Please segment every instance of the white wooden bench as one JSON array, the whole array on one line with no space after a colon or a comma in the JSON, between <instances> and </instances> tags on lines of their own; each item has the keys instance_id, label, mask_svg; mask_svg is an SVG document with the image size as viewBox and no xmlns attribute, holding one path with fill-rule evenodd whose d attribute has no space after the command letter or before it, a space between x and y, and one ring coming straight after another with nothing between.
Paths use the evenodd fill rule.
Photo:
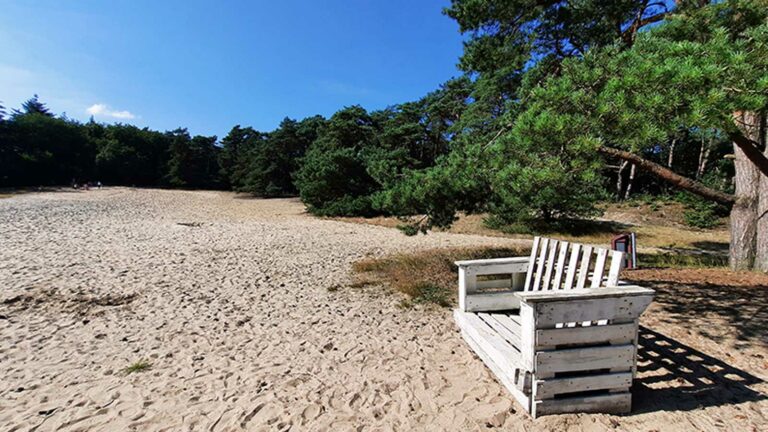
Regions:
<instances>
[{"instance_id":1,"label":"white wooden bench","mask_svg":"<svg viewBox=\"0 0 768 432\"><path fill-rule=\"evenodd\" d=\"M459 266L459 308L454 311L454 316L464 338L469 345L526 410L534 417L547 414L578 412L624 413L631 410L630 388L636 372L638 318L653 300L654 290L619 283L619 273L624 264L624 253L580 244L539 237L535 237L531 257L462 261L454 263Z\"/></svg>"}]
</instances>

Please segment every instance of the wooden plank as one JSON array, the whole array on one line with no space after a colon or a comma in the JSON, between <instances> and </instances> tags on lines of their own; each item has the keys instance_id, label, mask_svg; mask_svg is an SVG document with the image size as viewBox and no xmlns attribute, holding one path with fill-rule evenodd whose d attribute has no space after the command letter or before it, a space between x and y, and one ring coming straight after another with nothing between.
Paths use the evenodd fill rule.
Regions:
<instances>
[{"instance_id":1,"label":"wooden plank","mask_svg":"<svg viewBox=\"0 0 768 432\"><path fill-rule=\"evenodd\" d=\"M581 289L585 287L587 278L589 271L591 256L593 248L590 246L584 246L582 256L577 283L576 285L576 289Z\"/></svg>"},{"instance_id":2,"label":"wooden plank","mask_svg":"<svg viewBox=\"0 0 768 432\"><path fill-rule=\"evenodd\" d=\"M637 328L634 323L625 323L627 324L606 325L583 327L544 329L540 329L536 331L536 346L548 346L570 344L585 344L605 342L610 342L617 345L620 344L633 343L635 339Z\"/></svg>"},{"instance_id":3,"label":"wooden plank","mask_svg":"<svg viewBox=\"0 0 768 432\"><path fill-rule=\"evenodd\" d=\"M553 272L555 265L556 261L556 257L559 244L559 241L553 239L550 244L549 249L548 255L546 261L546 267L544 276L542 284L540 289L546 291L551 290L551 283Z\"/></svg>"},{"instance_id":4,"label":"wooden plank","mask_svg":"<svg viewBox=\"0 0 768 432\"><path fill-rule=\"evenodd\" d=\"M568 290L572 289L576 274L579 255L582 245L577 243L573 243L571 249L571 254L567 272L565 281L563 289Z\"/></svg>"},{"instance_id":5,"label":"wooden plank","mask_svg":"<svg viewBox=\"0 0 768 432\"><path fill-rule=\"evenodd\" d=\"M652 296L629 296L576 300L570 300L559 302L551 302L535 303L535 323L537 329L554 328L557 323L565 323L604 320L611 320L615 323L621 323L630 322L639 317L652 301Z\"/></svg>"},{"instance_id":6,"label":"wooden plank","mask_svg":"<svg viewBox=\"0 0 768 432\"><path fill-rule=\"evenodd\" d=\"M591 288L597 288L601 286L608 250L603 248L598 248L597 250L595 266L592 276Z\"/></svg>"},{"instance_id":7,"label":"wooden plank","mask_svg":"<svg viewBox=\"0 0 768 432\"><path fill-rule=\"evenodd\" d=\"M531 415L535 418L544 415L567 413L595 413L618 414L627 413L631 411L631 394L628 392L588 397L579 397L538 401L532 403Z\"/></svg>"},{"instance_id":8,"label":"wooden plank","mask_svg":"<svg viewBox=\"0 0 768 432\"><path fill-rule=\"evenodd\" d=\"M552 290L559 290L561 287L562 280L564 272L565 262L567 256L569 243L570 242L564 241L560 243L560 250L555 270L555 273L552 285Z\"/></svg>"},{"instance_id":9,"label":"wooden plank","mask_svg":"<svg viewBox=\"0 0 768 432\"><path fill-rule=\"evenodd\" d=\"M606 390L623 389L628 390L632 383L633 378L631 372L624 372L620 373L612 373L599 375L541 380L534 381L534 386L533 399L536 400L553 398L558 395L577 392L597 390Z\"/></svg>"},{"instance_id":10,"label":"wooden plank","mask_svg":"<svg viewBox=\"0 0 768 432\"><path fill-rule=\"evenodd\" d=\"M509 314L500 314L496 313L490 315L513 336L513 339L509 341L516 347L520 348L520 342L521 328L520 324L516 321L510 318Z\"/></svg>"},{"instance_id":11,"label":"wooden plank","mask_svg":"<svg viewBox=\"0 0 768 432\"><path fill-rule=\"evenodd\" d=\"M492 328L497 331L498 334L508 342L515 347L520 347L520 342L519 327L517 332L513 332L512 330L501 323L496 317L503 317L503 314L498 314L478 313L478 316Z\"/></svg>"},{"instance_id":12,"label":"wooden plank","mask_svg":"<svg viewBox=\"0 0 768 432\"><path fill-rule=\"evenodd\" d=\"M597 369L611 369L631 371L634 358L634 346L630 344L624 345L568 349L536 352L534 374L544 373L573 372Z\"/></svg>"},{"instance_id":13,"label":"wooden plank","mask_svg":"<svg viewBox=\"0 0 768 432\"><path fill-rule=\"evenodd\" d=\"M487 275L504 274L523 273L527 271L528 264L527 261L508 263L502 263L478 266L466 266L466 268L470 268L474 271L476 275Z\"/></svg>"},{"instance_id":14,"label":"wooden plank","mask_svg":"<svg viewBox=\"0 0 768 432\"><path fill-rule=\"evenodd\" d=\"M549 238L543 238L541 242L537 266L532 284L529 290L535 291L539 291L541 283L545 266L545 260L548 250Z\"/></svg>"},{"instance_id":15,"label":"wooden plank","mask_svg":"<svg viewBox=\"0 0 768 432\"><path fill-rule=\"evenodd\" d=\"M491 311L517 309L520 307L520 299L516 296L514 291L503 291L501 292L475 293L467 295L464 302L464 312Z\"/></svg>"},{"instance_id":16,"label":"wooden plank","mask_svg":"<svg viewBox=\"0 0 768 432\"><path fill-rule=\"evenodd\" d=\"M495 332L482 320L475 313L468 313L455 310L454 317L460 329L466 332L478 345L483 352L498 365L502 373L509 377L513 382L516 373L516 369L520 367L521 359L521 355L519 351Z\"/></svg>"},{"instance_id":17,"label":"wooden plank","mask_svg":"<svg viewBox=\"0 0 768 432\"><path fill-rule=\"evenodd\" d=\"M624 253L620 251L611 251L611 260L606 286L611 287L618 285L619 276L620 272L624 266Z\"/></svg>"},{"instance_id":18,"label":"wooden plank","mask_svg":"<svg viewBox=\"0 0 768 432\"><path fill-rule=\"evenodd\" d=\"M511 289L512 285L512 279L495 279L489 280L477 281L476 285L478 289L497 288L502 288Z\"/></svg>"},{"instance_id":19,"label":"wooden plank","mask_svg":"<svg viewBox=\"0 0 768 432\"><path fill-rule=\"evenodd\" d=\"M489 265L506 264L527 263L531 257L526 256L524 257L493 258L491 259L465 260L456 261L453 263L459 267L479 267Z\"/></svg>"},{"instance_id":20,"label":"wooden plank","mask_svg":"<svg viewBox=\"0 0 768 432\"><path fill-rule=\"evenodd\" d=\"M528 267L526 274L526 278L524 288L524 290L530 290L532 285L532 279L537 262L536 261L540 240L540 236L535 236L534 239Z\"/></svg>"},{"instance_id":21,"label":"wooden plank","mask_svg":"<svg viewBox=\"0 0 768 432\"><path fill-rule=\"evenodd\" d=\"M523 368L530 371L534 371L535 359L535 313L533 305L521 302L520 309L519 321L521 329L521 342L519 348L522 355L522 362Z\"/></svg>"},{"instance_id":22,"label":"wooden plank","mask_svg":"<svg viewBox=\"0 0 768 432\"><path fill-rule=\"evenodd\" d=\"M513 313L507 314L505 314L506 317L511 320L514 321L517 326L520 326L521 322L521 318L519 312L519 310L517 314Z\"/></svg>"},{"instance_id":23,"label":"wooden plank","mask_svg":"<svg viewBox=\"0 0 768 432\"><path fill-rule=\"evenodd\" d=\"M492 358L487 353L483 351L478 343L466 332L463 329L461 332L462 336L468 345L490 370L496 378L512 395L515 399L523 408L527 412L531 412L530 398L515 385L514 379L506 375L500 366L496 364ZM521 371L522 378L524 381L524 372Z\"/></svg>"},{"instance_id":24,"label":"wooden plank","mask_svg":"<svg viewBox=\"0 0 768 432\"><path fill-rule=\"evenodd\" d=\"M460 267L459 270L459 287L458 292L459 308L464 311L466 311L466 301L467 295L476 291L476 276L472 269Z\"/></svg>"},{"instance_id":25,"label":"wooden plank","mask_svg":"<svg viewBox=\"0 0 768 432\"><path fill-rule=\"evenodd\" d=\"M593 289L589 288L583 289L575 289L567 291L551 292L517 292L516 295L526 302L560 302L565 300L594 299L614 297L635 296L643 296L654 295L655 291L651 289L634 285L624 285L616 287L609 287L598 289Z\"/></svg>"}]
</instances>

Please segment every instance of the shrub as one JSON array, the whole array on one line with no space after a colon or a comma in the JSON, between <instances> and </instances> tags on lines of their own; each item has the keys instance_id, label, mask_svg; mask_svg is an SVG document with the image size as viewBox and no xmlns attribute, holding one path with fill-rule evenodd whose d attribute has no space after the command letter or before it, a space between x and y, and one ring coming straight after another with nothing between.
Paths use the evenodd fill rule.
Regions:
<instances>
[{"instance_id":1,"label":"shrub","mask_svg":"<svg viewBox=\"0 0 768 432\"><path fill-rule=\"evenodd\" d=\"M689 207L684 213L684 218L686 225L696 228L705 229L709 229L719 225L720 223L720 218L717 212L716 205L711 203L705 203L697 203Z\"/></svg>"}]
</instances>

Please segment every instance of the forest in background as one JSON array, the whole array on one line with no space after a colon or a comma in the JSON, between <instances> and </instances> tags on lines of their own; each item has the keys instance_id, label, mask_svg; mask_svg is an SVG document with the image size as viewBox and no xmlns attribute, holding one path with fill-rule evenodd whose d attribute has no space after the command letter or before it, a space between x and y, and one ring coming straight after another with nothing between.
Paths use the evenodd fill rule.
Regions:
<instances>
[{"instance_id":1,"label":"forest in background","mask_svg":"<svg viewBox=\"0 0 768 432\"><path fill-rule=\"evenodd\" d=\"M286 119L271 133L236 125L225 138L192 136L184 129L165 132L56 117L35 96L18 109L0 113L0 186L58 185L88 180L121 185L232 189L265 197L298 195L312 213L331 216L422 215L410 228L411 233L451 224L459 212L488 213L490 222L500 225L552 224L599 215L599 201L625 198L637 193L674 194L690 205L689 223L706 228L718 215L730 213L732 236L730 256L732 268L768 270L768 166L765 134L768 102L768 1L756 0L654 2L646 0L547 2L524 0L453 0L445 11L468 37L459 65L462 74L421 99L370 112L359 106L345 107L327 119L317 116L298 121Z\"/></svg>"}]
</instances>

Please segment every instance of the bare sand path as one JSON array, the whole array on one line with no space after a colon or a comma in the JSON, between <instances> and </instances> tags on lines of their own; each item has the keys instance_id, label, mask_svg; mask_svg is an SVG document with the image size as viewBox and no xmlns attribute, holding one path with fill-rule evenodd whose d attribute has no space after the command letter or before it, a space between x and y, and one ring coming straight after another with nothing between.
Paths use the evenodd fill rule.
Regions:
<instances>
[{"instance_id":1,"label":"bare sand path","mask_svg":"<svg viewBox=\"0 0 768 432\"><path fill-rule=\"evenodd\" d=\"M506 430L608 430L658 430L729 429L720 419L743 414L747 424L765 424L765 401L748 401L731 406L669 412L651 410L630 416L584 415L553 416L534 421L523 414L460 339L447 310L399 309L397 297L377 288L347 289L349 265L363 256L442 246L510 244L515 240L439 233L409 238L392 229L315 219L306 215L298 201L239 199L230 193L116 189L31 194L0 200L0 431L81 430L481 430L496 426ZM125 368L141 360L152 364L148 370L127 375Z\"/></svg>"}]
</instances>

